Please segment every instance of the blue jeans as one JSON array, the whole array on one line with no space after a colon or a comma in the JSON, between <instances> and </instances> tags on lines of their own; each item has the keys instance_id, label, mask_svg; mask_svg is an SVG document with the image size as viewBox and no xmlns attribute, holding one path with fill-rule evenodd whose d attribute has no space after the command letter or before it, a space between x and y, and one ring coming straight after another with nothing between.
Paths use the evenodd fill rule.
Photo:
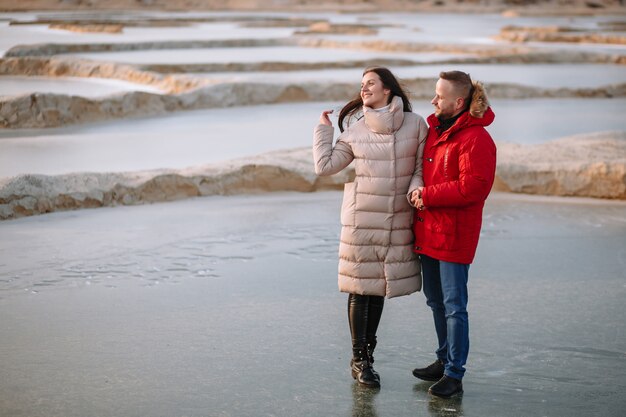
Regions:
<instances>
[{"instance_id":1,"label":"blue jeans","mask_svg":"<svg viewBox=\"0 0 626 417\"><path fill-rule=\"evenodd\" d=\"M423 290L427 300L427 304L432 310L439 346L436 352L437 356L445 365L444 374L457 379L462 379L464 375L466 362L469 350L469 326L467 310L468 294L467 288L469 265L442 261L437 260L424 255L420 255L423 277Z\"/></svg>"}]
</instances>

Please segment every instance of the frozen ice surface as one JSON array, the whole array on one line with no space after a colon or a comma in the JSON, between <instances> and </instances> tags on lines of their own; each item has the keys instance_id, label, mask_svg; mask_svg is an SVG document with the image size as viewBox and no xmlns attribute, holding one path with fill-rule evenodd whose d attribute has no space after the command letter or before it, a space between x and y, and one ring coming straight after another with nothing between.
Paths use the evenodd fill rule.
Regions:
<instances>
[{"instance_id":1,"label":"frozen ice surface","mask_svg":"<svg viewBox=\"0 0 626 417\"><path fill-rule=\"evenodd\" d=\"M382 390L373 392L358 388L349 375L350 341L345 310L346 296L337 291L336 276L341 192L307 194L283 193L249 196L200 198L172 203L65 212L0 222L0 414L55 417L92 416L356 416L620 416L626 404L626 336L625 311L626 203L605 201L493 194L487 204L479 252L470 272L471 347L463 397L447 401L430 398L426 391L431 384L414 379L410 370L433 360L435 339L431 316L421 293L387 301L382 319L375 365L382 378Z\"/></svg>"},{"instance_id":2,"label":"frozen ice surface","mask_svg":"<svg viewBox=\"0 0 626 417\"><path fill-rule=\"evenodd\" d=\"M154 87L135 83L112 79L94 78L70 77L17 76L0 76L0 97L36 93L52 93L79 96L91 98L97 98L113 94L134 91L141 91L161 94L164 92Z\"/></svg>"},{"instance_id":3,"label":"frozen ice surface","mask_svg":"<svg viewBox=\"0 0 626 417\"><path fill-rule=\"evenodd\" d=\"M339 109L342 103L294 103L179 112L151 118L119 120L103 123L54 129L0 130L0 178L24 173L57 174L75 172L107 172L130 171L161 168L180 168L217 162L277 150L311 146L312 132L323 109ZM626 108L626 99L549 99L503 100L491 100L497 118L488 130L496 141L510 141L525 144L539 143L576 134L613 130L626 131L626 121L622 116ZM427 100L413 100L414 111L426 117L434 111ZM333 116L332 120L336 126L337 118Z\"/></svg>"}]
</instances>

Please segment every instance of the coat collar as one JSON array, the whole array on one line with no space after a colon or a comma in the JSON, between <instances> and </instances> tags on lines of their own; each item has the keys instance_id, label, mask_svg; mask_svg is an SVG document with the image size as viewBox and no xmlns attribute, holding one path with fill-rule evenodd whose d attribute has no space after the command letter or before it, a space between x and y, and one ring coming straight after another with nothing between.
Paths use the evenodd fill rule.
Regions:
<instances>
[{"instance_id":1,"label":"coat collar","mask_svg":"<svg viewBox=\"0 0 626 417\"><path fill-rule=\"evenodd\" d=\"M398 130L401 126L404 118L403 104L402 100L399 96L395 96L390 103L389 108L384 111L378 112L366 106L363 106L363 111L365 123L368 129L374 133L387 134L391 134Z\"/></svg>"}]
</instances>

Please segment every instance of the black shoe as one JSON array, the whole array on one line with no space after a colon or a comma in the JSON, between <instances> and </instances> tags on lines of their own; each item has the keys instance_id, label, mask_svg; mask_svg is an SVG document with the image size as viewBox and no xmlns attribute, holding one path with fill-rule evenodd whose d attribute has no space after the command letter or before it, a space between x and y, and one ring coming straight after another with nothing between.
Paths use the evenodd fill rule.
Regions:
<instances>
[{"instance_id":1,"label":"black shoe","mask_svg":"<svg viewBox=\"0 0 626 417\"><path fill-rule=\"evenodd\" d=\"M433 395L439 397L445 398L449 398L455 395L463 392L462 381L448 376L444 375L440 380L430 387L428 392Z\"/></svg>"},{"instance_id":2,"label":"black shoe","mask_svg":"<svg viewBox=\"0 0 626 417\"><path fill-rule=\"evenodd\" d=\"M351 375L362 386L373 388L380 388L380 381L374 373L368 358L366 348L353 348L353 358L351 361Z\"/></svg>"},{"instance_id":3,"label":"black shoe","mask_svg":"<svg viewBox=\"0 0 626 417\"><path fill-rule=\"evenodd\" d=\"M444 375L444 371L445 367L443 363L438 358L435 362L424 368L417 368L412 371L413 375L417 378L427 381L439 381Z\"/></svg>"}]
</instances>

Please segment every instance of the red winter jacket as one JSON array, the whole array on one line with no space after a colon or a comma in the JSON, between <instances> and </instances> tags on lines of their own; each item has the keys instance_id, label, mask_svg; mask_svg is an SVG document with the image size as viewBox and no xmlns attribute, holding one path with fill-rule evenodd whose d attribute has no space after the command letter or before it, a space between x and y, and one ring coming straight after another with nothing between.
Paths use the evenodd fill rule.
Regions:
<instances>
[{"instance_id":1,"label":"red winter jacket","mask_svg":"<svg viewBox=\"0 0 626 417\"><path fill-rule=\"evenodd\" d=\"M490 125L496 116L488 107L481 118L471 116L469 111L459 117L453 126L441 134L436 131L440 121L434 115L428 116L429 132L423 155L423 178L425 186L422 195L425 210L416 210L413 225L415 237L414 251L442 261L469 264L473 261L478 243L482 220L482 214L484 203L493 185L496 165L496 147L491 137L484 127Z\"/></svg>"}]
</instances>

